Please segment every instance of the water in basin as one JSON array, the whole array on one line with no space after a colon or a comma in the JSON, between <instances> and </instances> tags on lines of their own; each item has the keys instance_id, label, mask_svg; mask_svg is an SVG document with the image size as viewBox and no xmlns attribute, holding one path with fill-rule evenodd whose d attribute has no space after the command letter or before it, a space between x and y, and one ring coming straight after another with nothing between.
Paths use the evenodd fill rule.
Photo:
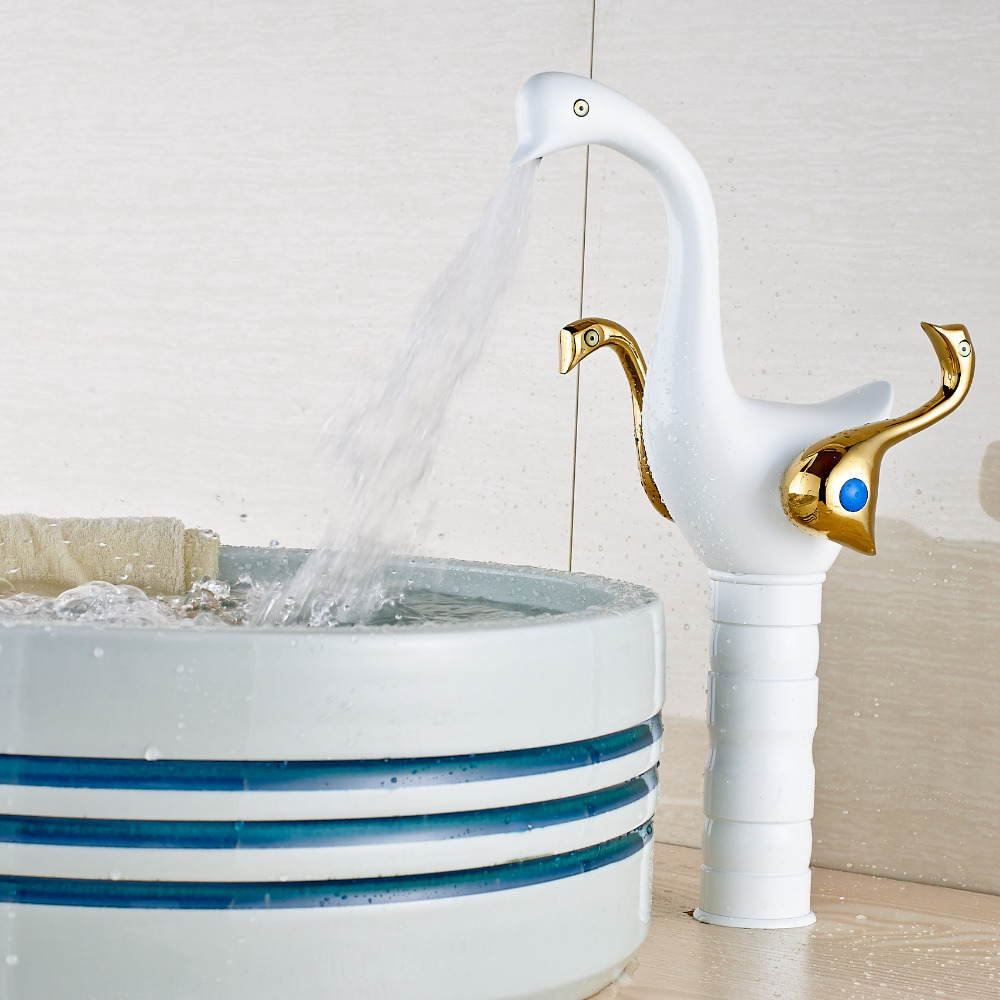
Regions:
<instances>
[{"instance_id":1,"label":"water in basin","mask_svg":"<svg viewBox=\"0 0 1000 1000\"><path fill-rule=\"evenodd\" d=\"M246 626L255 619L261 604L277 586L274 580L244 573L234 582L204 578L196 583L186 595L151 597L137 587L95 581L52 596L27 593L14 594L0 600L0 627L47 622L165 628L178 627ZM425 586L407 586L393 590L382 587L382 599L363 619L346 622L331 614L314 614L308 627L349 628L364 626L412 625L441 625L507 621L563 613L558 610L536 604L485 597L440 592Z\"/></svg>"}]
</instances>

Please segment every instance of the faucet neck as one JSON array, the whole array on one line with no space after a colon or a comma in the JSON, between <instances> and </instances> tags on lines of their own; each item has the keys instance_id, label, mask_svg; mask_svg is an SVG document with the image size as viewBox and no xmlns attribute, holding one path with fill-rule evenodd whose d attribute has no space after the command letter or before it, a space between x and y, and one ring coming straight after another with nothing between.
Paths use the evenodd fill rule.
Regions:
<instances>
[{"instance_id":1,"label":"faucet neck","mask_svg":"<svg viewBox=\"0 0 1000 1000\"><path fill-rule=\"evenodd\" d=\"M603 145L622 153L650 171L666 203L670 227L668 276L663 308L648 372L649 384L645 404L659 408L658 399L676 392L686 405L711 405L711 397L724 403L736 397L726 372L722 349L719 308L718 231L715 209L708 182L693 156L675 135L654 116L627 97L591 79L558 72L536 74L523 84L515 105L519 140L511 165L580 145Z\"/></svg>"},{"instance_id":2,"label":"faucet neck","mask_svg":"<svg viewBox=\"0 0 1000 1000\"><path fill-rule=\"evenodd\" d=\"M668 128L648 114L642 128L611 137L604 143L636 161L652 174L666 206L669 232L668 269L664 298L647 375L654 407L666 397L672 397L666 406L691 412L707 405L714 405L737 396L728 376L722 347L719 284L718 223L709 184L695 158Z\"/></svg>"}]
</instances>

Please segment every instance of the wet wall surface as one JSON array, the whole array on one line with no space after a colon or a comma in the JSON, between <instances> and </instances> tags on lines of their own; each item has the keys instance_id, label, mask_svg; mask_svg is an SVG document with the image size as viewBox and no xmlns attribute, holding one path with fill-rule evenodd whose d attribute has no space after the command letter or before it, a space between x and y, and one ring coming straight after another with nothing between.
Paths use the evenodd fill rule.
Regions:
<instances>
[{"instance_id":1,"label":"wet wall surface","mask_svg":"<svg viewBox=\"0 0 1000 1000\"><path fill-rule=\"evenodd\" d=\"M1000 667L1000 544L933 538L900 521L881 522L876 559L840 557L824 587L824 624L821 628L820 709L814 752L817 771L816 835L815 860L854 870L1000 893L1000 689L997 672Z\"/></svg>"}]
</instances>

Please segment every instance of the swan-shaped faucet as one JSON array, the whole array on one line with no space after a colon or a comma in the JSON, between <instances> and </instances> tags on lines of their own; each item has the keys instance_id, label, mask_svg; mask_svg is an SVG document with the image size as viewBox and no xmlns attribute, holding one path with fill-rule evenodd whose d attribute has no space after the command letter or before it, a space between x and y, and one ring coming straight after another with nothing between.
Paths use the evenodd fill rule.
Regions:
<instances>
[{"instance_id":1,"label":"swan-shaped faucet","mask_svg":"<svg viewBox=\"0 0 1000 1000\"><path fill-rule=\"evenodd\" d=\"M669 266L665 296L647 371L634 340L622 327L607 320L584 319L563 329L560 369L566 371L601 346L615 349L630 381L640 474L647 494L660 513L673 519L710 570L712 631L708 715L711 749L705 772L705 820L700 904L694 915L707 922L752 927L798 927L815 919L809 907L811 834L814 782L811 748L817 713L818 631L822 581L844 543L873 553L873 522L879 463L886 448L957 407L971 382L974 358L965 328L924 326L942 363L943 391L925 407L897 420L887 420L893 394L888 383L872 381L826 402L806 406L740 397L727 375L721 341L717 220L709 186L694 157L664 125L624 96L589 79L563 73L542 73L527 80L516 99L518 143L511 165L580 145L605 144L649 169L665 200L669 226Z\"/></svg>"}]
</instances>

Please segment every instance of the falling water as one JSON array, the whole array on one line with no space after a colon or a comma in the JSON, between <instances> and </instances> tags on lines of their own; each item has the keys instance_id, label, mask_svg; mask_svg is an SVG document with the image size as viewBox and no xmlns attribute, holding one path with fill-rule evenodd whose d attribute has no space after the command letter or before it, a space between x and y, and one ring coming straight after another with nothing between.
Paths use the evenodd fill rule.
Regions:
<instances>
[{"instance_id":1,"label":"falling water","mask_svg":"<svg viewBox=\"0 0 1000 1000\"><path fill-rule=\"evenodd\" d=\"M488 205L460 253L426 293L404 338L404 346L382 391L338 432L328 431L326 446L338 474L352 486L349 508L336 511L315 551L291 580L272 586L264 595L252 618L256 624L307 624L317 626L367 620L386 600L397 599L407 583L387 573L387 562L397 540L393 532L402 504L418 490L431 469L443 420L458 386L480 357L500 304L516 276L523 251L537 160L514 169Z\"/></svg>"}]
</instances>

